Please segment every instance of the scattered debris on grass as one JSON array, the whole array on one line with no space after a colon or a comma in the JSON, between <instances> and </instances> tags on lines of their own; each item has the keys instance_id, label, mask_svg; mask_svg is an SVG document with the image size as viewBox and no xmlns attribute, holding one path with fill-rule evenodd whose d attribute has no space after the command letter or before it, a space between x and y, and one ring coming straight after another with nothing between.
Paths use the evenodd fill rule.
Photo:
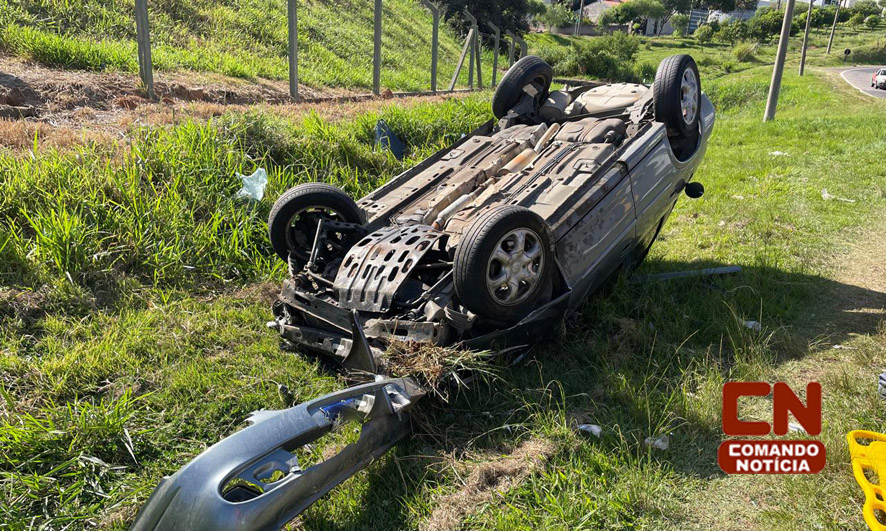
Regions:
<instances>
[{"instance_id":1,"label":"scattered debris on grass","mask_svg":"<svg viewBox=\"0 0 886 531\"><path fill-rule=\"evenodd\" d=\"M236 198L242 198L256 202L261 201L264 195L265 187L268 182L267 171L263 168L257 168L253 174L247 176L237 173L236 177L242 180L243 186L235 195Z\"/></svg>"},{"instance_id":2,"label":"scattered debris on grass","mask_svg":"<svg viewBox=\"0 0 886 531\"><path fill-rule=\"evenodd\" d=\"M579 431L591 434L597 437L601 437L602 432L602 428L598 425L592 424L582 424L577 427Z\"/></svg>"},{"instance_id":3,"label":"scattered debris on grass","mask_svg":"<svg viewBox=\"0 0 886 531\"><path fill-rule=\"evenodd\" d=\"M850 203L855 203L855 200L841 197L835 196L829 193L827 189L822 189L821 192L822 199L827 200L835 200Z\"/></svg>"},{"instance_id":4,"label":"scattered debris on grass","mask_svg":"<svg viewBox=\"0 0 886 531\"><path fill-rule=\"evenodd\" d=\"M656 438L648 437L644 440L644 444L653 448L663 450L667 450L669 447L669 436L666 434Z\"/></svg>"},{"instance_id":5,"label":"scattered debris on grass","mask_svg":"<svg viewBox=\"0 0 886 531\"><path fill-rule=\"evenodd\" d=\"M424 531L446 531L458 528L463 518L475 510L478 506L493 501L496 496L519 484L524 479L541 468L554 452L556 446L549 440L533 438L518 446L510 455L484 462L471 468L464 485L453 492L439 499L429 518L420 528Z\"/></svg>"},{"instance_id":6,"label":"scattered debris on grass","mask_svg":"<svg viewBox=\"0 0 886 531\"><path fill-rule=\"evenodd\" d=\"M743 322L743 326L748 329L755 331L759 331L758 332L762 330L762 326L760 322L752 320L748 320Z\"/></svg>"}]
</instances>

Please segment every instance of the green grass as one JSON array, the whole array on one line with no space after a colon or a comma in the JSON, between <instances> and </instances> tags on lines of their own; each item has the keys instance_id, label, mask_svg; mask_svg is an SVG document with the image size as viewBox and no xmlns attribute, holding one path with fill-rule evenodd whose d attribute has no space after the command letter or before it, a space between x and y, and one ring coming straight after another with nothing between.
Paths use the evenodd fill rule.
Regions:
<instances>
[{"instance_id":1,"label":"green grass","mask_svg":"<svg viewBox=\"0 0 886 531\"><path fill-rule=\"evenodd\" d=\"M154 68L161 70L192 70L245 78L288 79L286 2L282 0L247 0L243 2L222 2L207 0L171 0L149 3ZM75 1L62 3L51 1L21 2L1 0L0 8L0 49L53 66L101 71L114 70L134 73L138 71L132 0ZM299 3L299 82L312 86L367 88L372 84L373 28L373 5L367 2L306 0ZM429 90L430 80L432 22L430 13L413 0L390 0L384 3L381 85L396 90ZM449 85L463 42L447 24L440 24L438 86ZM493 54L487 50L484 54L485 75L489 81ZM466 66L460 77L460 85L468 83Z\"/></svg>"},{"instance_id":2,"label":"green grass","mask_svg":"<svg viewBox=\"0 0 886 531\"><path fill-rule=\"evenodd\" d=\"M496 379L453 394L448 404L430 398L421 404L415 436L309 509L299 520L309 529L415 529L424 523L443 496L460 491L467 470L535 437L554 441L554 453L539 471L464 514L464 527L474 529L720 528L793 529L861 527L861 498L849 469L844 437L848 429L886 430L886 419L874 385L886 347L886 331L876 318L853 311L883 296L846 282L838 268L862 241L872 250L886 203L886 185L879 171L886 141L872 117L886 108L818 69L799 79L794 58L787 69L776 122L761 124L770 66L750 63L740 74L703 73L702 82L722 110L698 178L708 189L700 201L681 200L640 274L728 264L744 266L742 275L652 284L618 283L514 367L498 366ZM437 104L394 106L331 124L314 115L291 121L262 110L225 115L212 122L134 129L120 145L88 145L60 152L41 148L39 137L31 151L0 153L0 336L0 517L7 527L126 527L161 475L171 473L210 444L237 428L250 410L289 406L277 385L289 386L297 403L346 384L312 359L287 350L265 326L274 292L284 273L266 241L264 222L272 201L287 187L306 180L326 180L358 196L489 118L488 92ZM714 462L721 434L719 411L722 382L732 380L788 381L798 390L811 378L823 382L825 402L823 441L828 449L828 467L819 476L726 477ZM371 127L383 117L408 144L409 158L403 164L371 149ZM249 173L258 165L270 170L266 198L255 207L231 200L240 184L234 172ZM583 437L571 428L572 419L603 425L602 438ZM642 440L667 432L672 438L668 452L648 450ZM822 188L856 203L822 200ZM749 318L764 323L759 333L740 325ZM751 413L765 419L769 407L760 402ZM667 55L682 48L654 47L647 52Z\"/></svg>"}]
</instances>

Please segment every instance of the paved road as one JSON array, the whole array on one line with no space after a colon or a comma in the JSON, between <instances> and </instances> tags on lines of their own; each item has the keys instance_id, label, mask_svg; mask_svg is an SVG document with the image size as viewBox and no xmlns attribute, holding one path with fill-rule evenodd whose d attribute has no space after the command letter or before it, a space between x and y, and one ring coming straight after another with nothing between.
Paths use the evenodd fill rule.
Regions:
<instances>
[{"instance_id":1,"label":"paved road","mask_svg":"<svg viewBox=\"0 0 886 531\"><path fill-rule=\"evenodd\" d=\"M880 68L876 67L859 67L841 71L841 76L851 85L865 93L875 97L886 98L886 90L871 88L871 76Z\"/></svg>"}]
</instances>

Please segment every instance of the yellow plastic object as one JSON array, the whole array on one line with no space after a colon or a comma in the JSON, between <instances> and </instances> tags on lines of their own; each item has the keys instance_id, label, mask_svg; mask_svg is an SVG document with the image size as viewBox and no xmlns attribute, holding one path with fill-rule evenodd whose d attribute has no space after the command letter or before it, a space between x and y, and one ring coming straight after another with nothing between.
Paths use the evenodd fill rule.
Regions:
<instances>
[{"instance_id":1,"label":"yellow plastic object","mask_svg":"<svg viewBox=\"0 0 886 531\"><path fill-rule=\"evenodd\" d=\"M864 430L855 430L848 433L847 437L854 476L865 495L865 502L863 506L863 518L872 531L886 531L886 525L880 523L874 512L878 510L886 514L886 486L879 483L886 480L886 434L882 434ZM875 472L878 479L878 484L872 483L865 474L865 470ZM869 445L859 444L863 440L871 440Z\"/></svg>"}]
</instances>

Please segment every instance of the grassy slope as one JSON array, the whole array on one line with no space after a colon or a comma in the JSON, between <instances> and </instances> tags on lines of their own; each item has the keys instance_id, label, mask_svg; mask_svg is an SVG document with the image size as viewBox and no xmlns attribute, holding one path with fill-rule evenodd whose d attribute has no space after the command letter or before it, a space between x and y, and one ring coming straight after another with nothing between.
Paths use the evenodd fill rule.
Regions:
<instances>
[{"instance_id":1,"label":"grassy slope","mask_svg":"<svg viewBox=\"0 0 886 531\"><path fill-rule=\"evenodd\" d=\"M838 260L886 204L886 188L878 169L885 143L869 116L884 108L818 71L801 80L788 69L776 123L760 124L769 68L759 66L711 81L703 66L703 79L721 106L716 133L698 177L709 189L703 200L681 200L643 272L727 264L744 265L745 274L713 281L619 286L590 306L523 365L500 370L500 379L462 394L447 405L426 401L417 435L308 511L300 520L309 528L414 528L431 512L440 496L460 489L458 465L509 451L514 442L540 436L555 440L558 450L542 472L467 516L471 528L729 527L720 511L743 510L741 526L762 529L861 526L859 495L848 472L842 436L851 428L886 429L886 421L871 384L886 338L871 324L831 319L842 302L873 296L835 279ZM33 155L0 154L0 259L8 266L0 277L0 446L0 519L17 528L37 523L124 526L160 476L170 472L238 424L251 409L287 405L276 385L287 384L298 402L343 384L312 361L286 352L262 324L269 316L269 297L282 273L265 242L263 219L274 197L297 181L317 178L337 183L358 196L403 166L367 147L376 114L333 125L311 117L293 125L258 112L205 124L186 124L166 130L137 130L129 147L85 147L80 153L59 154L37 148ZM825 386L825 440L830 458L824 475L816 477L730 478L720 475L712 457L720 440L719 391L724 379L804 380L811 367ZM486 94L460 102L387 109L382 116L408 141L414 161L487 118ZM266 199L254 210L229 199L239 186L233 172L249 173L257 164L270 168L271 180ZM603 439L582 439L568 427L573 417L604 426ZM651 454L641 442L646 436L668 432L671 450ZM838 357L824 348L833 341L856 348ZM858 202L823 201L821 188ZM745 318L762 321L760 334L739 325Z\"/></svg>"},{"instance_id":2,"label":"grassy slope","mask_svg":"<svg viewBox=\"0 0 886 531\"><path fill-rule=\"evenodd\" d=\"M241 2L204 0L169 0L161 2L149 2L154 64L158 70L188 69L220 73L234 77L288 79L286 0L245 0ZM23 2L0 0L0 49L50 65L93 70L113 69L138 72L132 0L115 0L59 2L49 1ZM301 82L311 86L372 87L373 8L371 3L348 0L307 0L299 3L299 73ZM381 86L397 90L428 90L430 81L431 15L414 0L389 0L384 3ZM461 41L446 24L441 24L438 85L449 84L461 49ZM487 51L485 64L487 77L491 68L492 56ZM467 82L466 67L461 80Z\"/></svg>"}]
</instances>

